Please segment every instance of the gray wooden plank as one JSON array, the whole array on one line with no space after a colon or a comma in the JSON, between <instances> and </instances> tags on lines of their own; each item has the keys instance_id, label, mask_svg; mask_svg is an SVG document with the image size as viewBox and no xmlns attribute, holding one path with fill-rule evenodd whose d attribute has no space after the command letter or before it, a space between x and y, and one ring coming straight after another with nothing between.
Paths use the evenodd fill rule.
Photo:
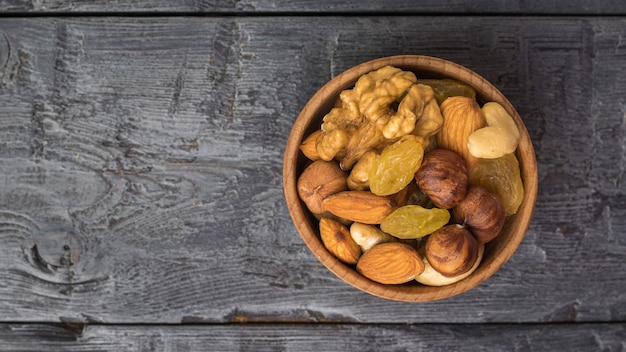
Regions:
<instances>
[{"instance_id":1,"label":"gray wooden plank","mask_svg":"<svg viewBox=\"0 0 626 352\"><path fill-rule=\"evenodd\" d=\"M498 0L455 1L451 0L427 0L419 1L401 0L377 1L373 0L357 1L269 0L243 0L231 1L209 0L181 0L177 1L159 0L129 0L112 2L104 0L85 0L77 2L71 2L60 0L40 0L34 1L0 0L0 8L6 14L51 13L150 13L250 13L360 13L377 12L405 14L408 12L426 14L453 14L457 13L472 14L556 14L613 15L626 13L626 4L620 0L601 0L595 1L581 0L559 1L523 0L504 1Z\"/></svg>"},{"instance_id":2,"label":"gray wooden plank","mask_svg":"<svg viewBox=\"0 0 626 352\"><path fill-rule=\"evenodd\" d=\"M164 352L195 351L346 351L465 351L622 351L626 346L626 324L559 324L483 325L479 324L441 325L437 324L417 325L388 325L376 326L356 324L341 325L333 324L257 324L166 326L118 326L90 325L83 328L35 324L1 324L0 329L0 351L20 352L49 350L74 352L83 351L153 351Z\"/></svg>"},{"instance_id":3,"label":"gray wooden plank","mask_svg":"<svg viewBox=\"0 0 626 352\"><path fill-rule=\"evenodd\" d=\"M1 19L0 151L0 321L11 322L189 323L198 322L349 322L368 323L573 322L626 320L626 185L624 178L626 132L624 18L430 17L391 17L65 18ZM538 154L540 185L537 210L525 240L506 266L480 287L456 297L426 304L392 302L371 297L341 282L317 262L296 234L283 199L281 179L283 149L293 121L310 96L331 77L362 61L394 54L423 54L443 57L465 65L488 78L508 96L526 122Z\"/></svg>"}]
</instances>

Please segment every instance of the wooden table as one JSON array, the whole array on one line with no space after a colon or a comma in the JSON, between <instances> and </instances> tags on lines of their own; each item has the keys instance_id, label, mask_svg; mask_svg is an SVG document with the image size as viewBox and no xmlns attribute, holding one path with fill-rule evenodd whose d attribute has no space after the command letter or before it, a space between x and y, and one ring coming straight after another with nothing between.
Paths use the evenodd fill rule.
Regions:
<instances>
[{"instance_id":1,"label":"wooden table","mask_svg":"<svg viewBox=\"0 0 626 352\"><path fill-rule=\"evenodd\" d=\"M298 0L200 1L0 0L0 113L0 351L325 351L329 350L388 351L624 351L626 341L626 1L524 1L320 1ZM316 261L296 232L286 208L281 181L283 153L288 133L301 108L321 85L347 68L370 59L399 54L435 55L465 65L493 82L518 109L534 142L539 166L539 195L531 227L515 255L498 273L473 290L451 298L429 303L401 303L372 297L344 283Z\"/></svg>"}]
</instances>

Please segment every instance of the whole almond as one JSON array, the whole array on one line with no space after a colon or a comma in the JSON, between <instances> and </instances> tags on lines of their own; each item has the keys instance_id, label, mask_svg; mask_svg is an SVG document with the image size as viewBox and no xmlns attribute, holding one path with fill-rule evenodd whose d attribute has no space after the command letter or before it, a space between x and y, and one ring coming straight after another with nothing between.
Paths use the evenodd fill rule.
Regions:
<instances>
[{"instance_id":1,"label":"whole almond","mask_svg":"<svg viewBox=\"0 0 626 352\"><path fill-rule=\"evenodd\" d=\"M330 196L326 198L322 201L323 208L338 217L357 222L368 224L378 224L388 215L396 209L394 201L389 197L376 195L368 191L343 191Z\"/></svg>"},{"instance_id":2,"label":"whole almond","mask_svg":"<svg viewBox=\"0 0 626 352\"><path fill-rule=\"evenodd\" d=\"M316 144L317 138L321 135L322 131L321 130L317 130L307 137L301 144L299 148L304 155L309 159L315 161L321 158L317 152Z\"/></svg>"},{"instance_id":3,"label":"whole almond","mask_svg":"<svg viewBox=\"0 0 626 352\"><path fill-rule=\"evenodd\" d=\"M320 219L319 225L320 231L320 236L324 245L328 250L332 254L341 261L347 264L356 264L361 254L361 248L352 238L350 232L347 227L335 220L324 217Z\"/></svg>"},{"instance_id":4,"label":"whole almond","mask_svg":"<svg viewBox=\"0 0 626 352\"><path fill-rule=\"evenodd\" d=\"M389 242L376 245L362 255L357 263L356 268L359 273L373 281L384 284L401 284L413 280L424 271L425 266L416 249L408 244L397 242Z\"/></svg>"},{"instance_id":5,"label":"whole almond","mask_svg":"<svg viewBox=\"0 0 626 352\"><path fill-rule=\"evenodd\" d=\"M470 98L461 96L455 96L444 100L440 106L443 118L443 125L441 130L437 135L437 143L439 148L447 149L456 152L464 158L471 170L477 160L469 151L467 146L469 135L486 125L485 119L479 106L476 101Z\"/></svg>"}]
</instances>

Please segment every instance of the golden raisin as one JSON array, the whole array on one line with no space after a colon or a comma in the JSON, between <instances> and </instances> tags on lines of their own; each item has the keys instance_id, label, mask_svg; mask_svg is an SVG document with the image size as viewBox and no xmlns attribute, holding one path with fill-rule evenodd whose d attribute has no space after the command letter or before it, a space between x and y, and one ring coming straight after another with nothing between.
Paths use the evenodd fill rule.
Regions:
<instances>
[{"instance_id":1,"label":"golden raisin","mask_svg":"<svg viewBox=\"0 0 626 352\"><path fill-rule=\"evenodd\" d=\"M428 209L417 205L408 205L399 208L384 218L380 224L381 230L394 236L401 239L414 239L423 237L437 230L447 224L450 218L449 210L437 208Z\"/></svg>"},{"instance_id":2,"label":"golden raisin","mask_svg":"<svg viewBox=\"0 0 626 352\"><path fill-rule=\"evenodd\" d=\"M417 82L419 84L424 84L432 87L435 97L439 105L440 104L449 97L454 96L464 96L476 100L476 93L474 89L470 86L462 82L454 80L448 79L418 79Z\"/></svg>"},{"instance_id":3,"label":"golden raisin","mask_svg":"<svg viewBox=\"0 0 626 352\"><path fill-rule=\"evenodd\" d=\"M388 146L373 160L372 165L368 173L368 177L370 181L370 189L372 193L383 196L395 194L403 189L413 180L415 172L420 168L424 154L424 150L420 138L413 136L406 136L394 143Z\"/></svg>"},{"instance_id":4,"label":"golden raisin","mask_svg":"<svg viewBox=\"0 0 626 352\"><path fill-rule=\"evenodd\" d=\"M516 213L524 198L524 188L520 171L519 162L514 154L508 154L502 157L494 159L479 159L469 175L469 183L473 185L478 185L482 186L492 193L498 196L504 205L506 216L511 215Z\"/></svg>"}]
</instances>

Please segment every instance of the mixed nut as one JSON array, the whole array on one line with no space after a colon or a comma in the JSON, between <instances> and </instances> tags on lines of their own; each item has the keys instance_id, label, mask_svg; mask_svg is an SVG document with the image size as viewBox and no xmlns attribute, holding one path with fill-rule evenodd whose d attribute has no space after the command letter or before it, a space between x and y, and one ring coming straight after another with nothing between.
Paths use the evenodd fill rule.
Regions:
<instances>
[{"instance_id":1,"label":"mixed nut","mask_svg":"<svg viewBox=\"0 0 626 352\"><path fill-rule=\"evenodd\" d=\"M486 244L496 238L503 229L507 216L517 213L524 194L519 165L515 153L521 135L512 117L497 102L489 102L480 107L474 89L463 83L451 80L417 79L414 73L390 66L360 76L352 89L344 90L334 108L325 116L319 129L304 139L299 149L310 161L297 180L298 196L319 221L320 238L325 247L339 260L354 267L363 276L382 284L402 284L413 281L426 285L437 286L452 284L470 275L480 265Z\"/></svg>"}]
</instances>

